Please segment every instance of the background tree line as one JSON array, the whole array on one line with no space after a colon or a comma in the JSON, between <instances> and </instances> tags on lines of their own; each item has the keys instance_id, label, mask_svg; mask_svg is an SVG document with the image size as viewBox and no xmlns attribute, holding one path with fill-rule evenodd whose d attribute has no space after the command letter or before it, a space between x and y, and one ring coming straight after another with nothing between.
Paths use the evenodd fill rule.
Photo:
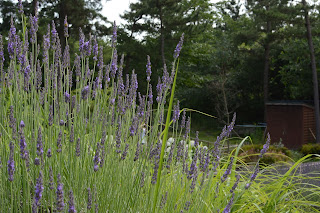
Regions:
<instances>
[{"instance_id":1,"label":"background tree line","mask_svg":"<svg viewBox=\"0 0 320 213\"><path fill-rule=\"evenodd\" d=\"M181 56L177 96L182 106L199 110L217 116L222 123L229 123L230 117L235 110L238 114L238 123L264 122L264 102L275 100L313 100L313 91L311 63L305 24L305 9L309 11L308 15L310 19L316 58L320 53L320 38L319 3L312 2L304 8L300 1L286 0L232 0L213 3L209 0L140 0L136 3L132 3L129 10L122 15L127 24L118 27L118 54L125 54L124 74L130 73L134 68L139 77L139 89L144 92L146 88L145 73L147 60L146 55L150 55L153 73L151 81L155 88L158 81L158 76L162 74L165 64L170 67L173 51L182 33L185 33L184 47ZM63 38L63 22L67 14L70 27L70 37L68 41L77 50L80 26L86 35L91 34L100 38L99 43L111 46L109 40L104 38L113 33L108 20L101 14L102 0L35 0L22 2L27 15L34 14L35 5L39 5L39 34L40 38L46 33L48 21L55 20L60 38ZM10 20L12 16L18 22L18 5L11 0L2 0L0 4L0 34L7 38L10 27ZM105 47L104 52L109 53L110 49ZM106 59L111 55L105 54Z\"/></svg>"}]
</instances>

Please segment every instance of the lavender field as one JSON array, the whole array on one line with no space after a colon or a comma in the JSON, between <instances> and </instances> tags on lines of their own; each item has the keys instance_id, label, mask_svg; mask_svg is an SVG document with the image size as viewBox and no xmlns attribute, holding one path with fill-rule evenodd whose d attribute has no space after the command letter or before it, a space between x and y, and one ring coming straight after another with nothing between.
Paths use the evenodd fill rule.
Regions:
<instances>
[{"instance_id":1,"label":"lavender field","mask_svg":"<svg viewBox=\"0 0 320 213\"><path fill-rule=\"evenodd\" d=\"M78 47L74 61L70 61L70 48L68 44L68 21L66 16L64 38L59 38L54 22L48 24L47 33L42 37L38 37L38 15L25 16L22 5L19 9L22 21L22 30L18 31L12 18L8 41L8 45L4 47L4 37L0 36L0 212L225 212L320 212L320 187L311 184L307 187L301 187L295 180L311 178L315 181L320 181L319 176L308 177L295 173L297 167L311 156L306 156L298 161L284 174L262 174L264 167L257 162L252 172L238 155L242 144L251 138L239 140L240 145L227 155L222 155L220 149L230 135L236 121L235 113L230 125L224 127L212 147L203 146L198 137L194 140L190 139L191 120L186 109L180 109L179 102L174 99L175 86L179 73L179 56L183 46L184 34L173 51L172 64L163 67L163 73L156 85L151 85L150 78L152 71L150 57L146 55L146 71L144 76L136 76L134 69L130 75L122 75L125 57L117 55L117 25L113 25L113 35L110 44L112 50L111 61L104 61L103 46L99 46L96 37L85 35L80 29ZM148 87L145 93L138 92L137 77L146 79ZM259 155L259 159L267 152L270 142L270 135ZM4 66L4 51L8 51L10 58L9 66ZM247 169L245 173L237 171L239 166ZM61 46L61 39L67 40L63 50Z\"/></svg>"}]
</instances>

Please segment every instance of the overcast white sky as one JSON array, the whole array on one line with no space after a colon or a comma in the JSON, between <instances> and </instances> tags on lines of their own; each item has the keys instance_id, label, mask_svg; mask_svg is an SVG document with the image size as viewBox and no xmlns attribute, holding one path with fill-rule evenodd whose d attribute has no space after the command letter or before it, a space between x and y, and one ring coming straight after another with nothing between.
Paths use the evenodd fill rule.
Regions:
<instances>
[{"instance_id":1,"label":"overcast white sky","mask_svg":"<svg viewBox=\"0 0 320 213\"><path fill-rule=\"evenodd\" d=\"M104 7L102 13L104 15L109 19L107 20L113 21L115 20L117 24L123 24L124 22L120 17L119 15L124 13L125 10L129 11L129 4L137 2L139 0L110 0L112 1L104 2L103 3ZM212 2L217 2L222 0L212 0Z\"/></svg>"}]
</instances>

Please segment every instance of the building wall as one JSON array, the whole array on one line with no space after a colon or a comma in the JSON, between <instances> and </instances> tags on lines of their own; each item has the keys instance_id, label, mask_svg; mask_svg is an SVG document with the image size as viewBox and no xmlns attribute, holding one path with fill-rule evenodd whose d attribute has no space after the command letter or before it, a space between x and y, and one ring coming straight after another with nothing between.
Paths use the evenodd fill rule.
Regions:
<instances>
[{"instance_id":1,"label":"building wall","mask_svg":"<svg viewBox=\"0 0 320 213\"><path fill-rule=\"evenodd\" d=\"M276 143L280 141L288 148L296 149L300 147L303 143L304 132L303 129L304 128L303 121L303 105L267 105L267 130L270 134L271 138L271 143ZM306 114L310 113L306 109ZM307 128L307 126L304 127Z\"/></svg>"},{"instance_id":2,"label":"building wall","mask_svg":"<svg viewBox=\"0 0 320 213\"><path fill-rule=\"evenodd\" d=\"M315 120L314 109L310 107L304 106L303 107L303 126L304 124L303 131L303 144L315 142L315 140L314 136L316 135L315 128Z\"/></svg>"}]
</instances>

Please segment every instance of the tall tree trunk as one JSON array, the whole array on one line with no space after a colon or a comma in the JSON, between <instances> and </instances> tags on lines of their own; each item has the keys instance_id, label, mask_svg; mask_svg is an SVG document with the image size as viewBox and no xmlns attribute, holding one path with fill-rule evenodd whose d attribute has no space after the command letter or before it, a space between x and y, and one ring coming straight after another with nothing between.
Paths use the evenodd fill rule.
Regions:
<instances>
[{"instance_id":1,"label":"tall tree trunk","mask_svg":"<svg viewBox=\"0 0 320 213\"><path fill-rule=\"evenodd\" d=\"M66 41L64 35L64 21L65 17L67 14L66 12L67 8L66 4L67 4L66 0L61 0L59 4L59 25L58 29L57 29L60 40L62 50L63 52L66 44Z\"/></svg>"},{"instance_id":2,"label":"tall tree trunk","mask_svg":"<svg viewBox=\"0 0 320 213\"><path fill-rule=\"evenodd\" d=\"M316 130L316 142L319 143L320 143L320 122L319 103L319 97L318 82L318 78L317 73L315 56L313 43L312 38L310 22L308 12L308 10L306 6L306 1L304 0L302 0L302 4L304 9L305 19L305 23L307 32L307 36L310 53L311 62L313 78L314 101L315 112Z\"/></svg>"},{"instance_id":3,"label":"tall tree trunk","mask_svg":"<svg viewBox=\"0 0 320 213\"><path fill-rule=\"evenodd\" d=\"M267 115L266 105L268 101L268 97L269 89L268 85L269 83L269 78L270 60L270 42L268 38L267 37L267 41L265 45L264 62L264 68L263 81L263 85L264 103L264 121L266 121ZM271 21L268 20L267 23L267 34L268 36L271 32Z\"/></svg>"}]
</instances>

